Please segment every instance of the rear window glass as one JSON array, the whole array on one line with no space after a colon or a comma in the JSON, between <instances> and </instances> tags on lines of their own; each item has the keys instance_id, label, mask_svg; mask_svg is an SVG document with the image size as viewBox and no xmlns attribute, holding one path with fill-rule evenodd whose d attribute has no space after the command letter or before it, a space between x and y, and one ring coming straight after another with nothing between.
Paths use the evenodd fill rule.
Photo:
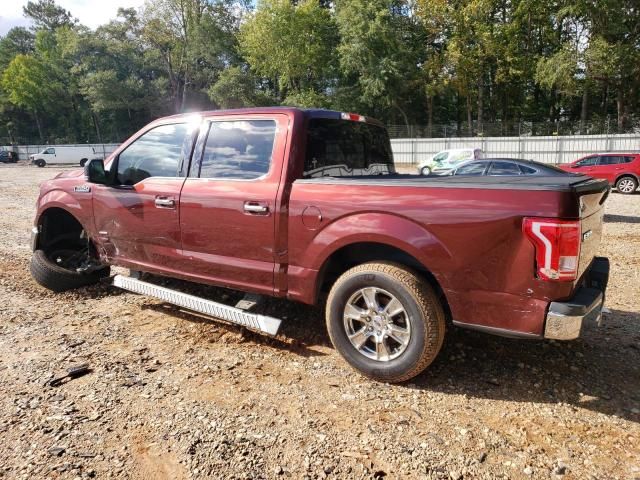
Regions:
<instances>
[{"instance_id":1,"label":"rear window glass","mask_svg":"<svg viewBox=\"0 0 640 480\"><path fill-rule=\"evenodd\" d=\"M272 120L235 120L231 121L218 121L212 122L207 139L199 177L206 178L256 179L267 174L270 168L273 148L276 131L276 123Z\"/></svg>"},{"instance_id":2,"label":"rear window glass","mask_svg":"<svg viewBox=\"0 0 640 480\"><path fill-rule=\"evenodd\" d=\"M490 169L489 174L491 175L498 176L507 175L505 176L514 175L520 175L521 173L519 166L517 164L508 162L493 162Z\"/></svg>"},{"instance_id":3,"label":"rear window glass","mask_svg":"<svg viewBox=\"0 0 640 480\"><path fill-rule=\"evenodd\" d=\"M385 129L375 125L359 122L318 118L309 120L308 126L306 154L303 178L314 178L326 176L335 177L344 177L374 175L387 175L395 172L392 153L389 138Z\"/></svg>"}]
</instances>

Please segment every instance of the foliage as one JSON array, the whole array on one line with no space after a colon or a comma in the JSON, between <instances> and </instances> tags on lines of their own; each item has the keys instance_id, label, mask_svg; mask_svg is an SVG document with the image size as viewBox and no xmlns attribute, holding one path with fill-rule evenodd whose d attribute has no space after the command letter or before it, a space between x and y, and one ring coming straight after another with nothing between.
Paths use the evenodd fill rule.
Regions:
<instances>
[{"instance_id":1,"label":"foliage","mask_svg":"<svg viewBox=\"0 0 640 480\"><path fill-rule=\"evenodd\" d=\"M288 0L262 0L259 4L256 12L250 15L240 29L240 49L246 59L257 74L271 79L281 92L286 93L292 92L299 93L305 90L321 90L333 76L335 64L334 49L337 43L335 24L328 9L324 8L315 0L304 0L296 4Z\"/></svg>"},{"instance_id":2,"label":"foliage","mask_svg":"<svg viewBox=\"0 0 640 480\"><path fill-rule=\"evenodd\" d=\"M188 0L147 0L142 9L119 9L117 16L93 31L83 26L53 0L31 0L24 8L24 15L31 20L31 29L13 28L0 40L0 137L8 141L37 138L42 141L120 141L155 117L184 111L270 105L286 105L356 111L392 124L427 125L428 135L437 123L458 134L486 134L489 125L502 124L505 132L527 122L606 122L611 115L620 132L631 128L631 118L640 105L640 12L636 0L352 0Z\"/></svg>"}]
</instances>

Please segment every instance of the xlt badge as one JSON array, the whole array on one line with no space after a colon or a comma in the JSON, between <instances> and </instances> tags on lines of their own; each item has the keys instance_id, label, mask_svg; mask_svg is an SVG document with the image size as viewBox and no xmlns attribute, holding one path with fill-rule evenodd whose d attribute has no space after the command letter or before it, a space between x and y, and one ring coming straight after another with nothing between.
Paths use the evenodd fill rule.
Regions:
<instances>
[{"instance_id":1,"label":"xlt badge","mask_svg":"<svg viewBox=\"0 0 640 480\"><path fill-rule=\"evenodd\" d=\"M582 241L584 242L589 239L593 232L591 231L593 230L588 230L582 234Z\"/></svg>"}]
</instances>

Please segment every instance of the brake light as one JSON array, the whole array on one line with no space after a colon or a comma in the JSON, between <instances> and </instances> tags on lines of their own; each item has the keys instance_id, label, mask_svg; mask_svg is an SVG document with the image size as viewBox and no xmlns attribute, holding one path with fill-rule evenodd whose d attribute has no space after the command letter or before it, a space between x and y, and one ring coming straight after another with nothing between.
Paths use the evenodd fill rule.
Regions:
<instances>
[{"instance_id":1,"label":"brake light","mask_svg":"<svg viewBox=\"0 0 640 480\"><path fill-rule=\"evenodd\" d=\"M366 122L366 117L358 114L350 113L341 113L341 118L344 120L349 120L353 121Z\"/></svg>"},{"instance_id":2,"label":"brake light","mask_svg":"<svg viewBox=\"0 0 640 480\"><path fill-rule=\"evenodd\" d=\"M577 277L581 239L581 226L580 221L569 221L550 218L524 218L523 231L535 247L536 256L536 273L539 278L549 281L574 281Z\"/></svg>"}]
</instances>

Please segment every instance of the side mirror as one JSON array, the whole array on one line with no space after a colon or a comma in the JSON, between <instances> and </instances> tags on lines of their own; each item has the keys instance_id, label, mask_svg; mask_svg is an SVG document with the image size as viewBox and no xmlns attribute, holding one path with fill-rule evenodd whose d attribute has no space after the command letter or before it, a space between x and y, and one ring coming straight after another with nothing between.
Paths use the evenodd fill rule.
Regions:
<instances>
[{"instance_id":1,"label":"side mirror","mask_svg":"<svg viewBox=\"0 0 640 480\"><path fill-rule=\"evenodd\" d=\"M106 172L104 168L104 161L101 159L91 159L85 163L84 169L84 173L87 179L90 183L101 184L107 184L107 176Z\"/></svg>"}]
</instances>

